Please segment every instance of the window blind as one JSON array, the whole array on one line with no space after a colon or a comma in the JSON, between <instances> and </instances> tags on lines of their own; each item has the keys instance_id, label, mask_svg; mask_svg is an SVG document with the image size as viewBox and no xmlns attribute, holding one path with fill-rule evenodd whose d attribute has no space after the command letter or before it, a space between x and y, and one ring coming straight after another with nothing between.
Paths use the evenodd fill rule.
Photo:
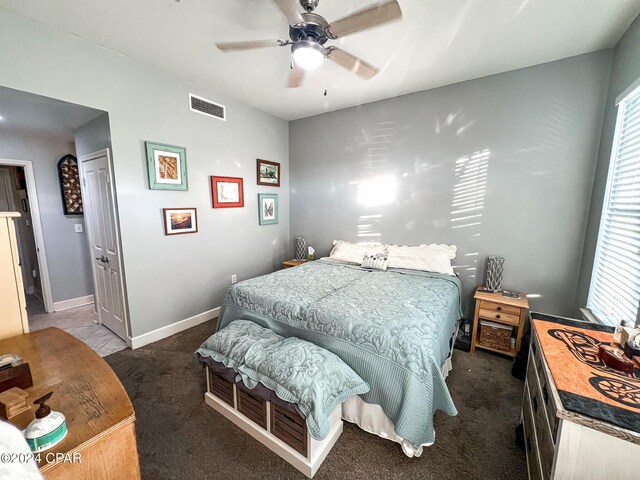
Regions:
<instances>
[{"instance_id":1,"label":"window blind","mask_svg":"<svg viewBox=\"0 0 640 480\"><path fill-rule=\"evenodd\" d=\"M623 320L637 321L640 302L640 89L636 89L619 104L614 144L598 238L597 248L587 306L602 321L609 324L616 324Z\"/></svg>"}]
</instances>

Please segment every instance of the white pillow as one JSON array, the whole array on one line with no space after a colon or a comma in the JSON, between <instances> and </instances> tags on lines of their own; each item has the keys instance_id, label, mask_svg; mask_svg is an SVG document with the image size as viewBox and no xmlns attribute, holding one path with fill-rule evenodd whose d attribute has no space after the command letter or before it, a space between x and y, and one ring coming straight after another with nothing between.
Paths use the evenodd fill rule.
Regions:
<instances>
[{"instance_id":1,"label":"white pillow","mask_svg":"<svg viewBox=\"0 0 640 480\"><path fill-rule=\"evenodd\" d=\"M428 245L423 244L418 246L404 246L392 245L388 246L389 258L388 268L401 268L433 272L445 274L454 275L451 259L455 258L457 249L455 245L434 244Z\"/></svg>"},{"instance_id":2,"label":"white pillow","mask_svg":"<svg viewBox=\"0 0 640 480\"><path fill-rule=\"evenodd\" d=\"M339 240L334 240L333 244L334 246L330 254L330 258L334 260L352 263L361 264L365 255L369 254L384 253L386 250L386 245L379 243L357 244Z\"/></svg>"}]
</instances>

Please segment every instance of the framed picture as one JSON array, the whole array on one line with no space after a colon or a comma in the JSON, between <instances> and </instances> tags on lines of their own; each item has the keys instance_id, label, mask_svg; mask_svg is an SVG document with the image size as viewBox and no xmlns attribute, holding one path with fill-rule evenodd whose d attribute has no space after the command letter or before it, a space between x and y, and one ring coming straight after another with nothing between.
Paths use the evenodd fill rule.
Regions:
<instances>
[{"instance_id":1,"label":"framed picture","mask_svg":"<svg viewBox=\"0 0 640 480\"><path fill-rule=\"evenodd\" d=\"M213 208L244 207L243 179L238 177L226 177L212 176L211 181Z\"/></svg>"},{"instance_id":2,"label":"framed picture","mask_svg":"<svg viewBox=\"0 0 640 480\"><path fill-rule=\"evenodd\" d=\"M278 194L258 194L259 212L259 224L262 225L278 224Z\"/></svg>"},{"instance_id":3,"label":"framed picture","mask_svg":"<svg viewBox=\"0 0 640 480\"><path fill-rule=\"evenodd\" d=\"M81 190L78 163L76 157L71 154L67 154L59 160L57 166L62 198L63 212L64 215L83 215L83 207Z\"/></svg>"},{"instance_id":4,"label":"framed picture","mask_svg":"<svg viewBox=\"0 0 640 480\"><path fill-rule=\"evenodd\" d=\"M257 185L271 186L280 187L280 163L268 161L267 160L257 159Z\"/></svg>"},{"instance_id":5,"label":"framed picture","mask_svg":"<svg viewBox=\"0 0 640 480\"><path fill-rule=\"evenodd\" d=\"M150 189L169 190L188 190L186 160L186 148L149 142L145 142L146 148L149 183Z\"/></svg>"},{"instance_id":6,"label":"framed picture","mask_svg":"<svg viewBox=\"0 0 640 480\"><path fill-rule=\"evenodd\" d=\"M197 213L197 208L164 208L163 211L165 235L172 235L194 233L198 232Z\"/></svg>"}]
</instances>

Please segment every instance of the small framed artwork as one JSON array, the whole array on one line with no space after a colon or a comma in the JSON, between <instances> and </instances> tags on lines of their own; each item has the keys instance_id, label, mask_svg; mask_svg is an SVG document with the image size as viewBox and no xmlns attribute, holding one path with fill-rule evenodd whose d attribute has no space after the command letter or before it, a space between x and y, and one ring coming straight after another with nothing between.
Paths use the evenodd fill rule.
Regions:
<instances>
[{"instance_id":1,"label":"small framed artwork","mask_svg":"<svg viewBox=\"0 0 640 480\"><path fill-rule=\"evenodd\" d=\"M226 177L212 176L211 181L213 208L221 208L244 207L243 179L239 177Z\"/></svg>"},{"instance_id":2,"label":"small framed artwork","mask_svg":"<svg viewBox=\"0 0 640 480\"><path fill-rule=\"evenodd\" d=\"M163 211L165 235L175 235L180 234L195 233L198 231L197 208L164 208Z\"/></svg>"},{"instance_id":3,"label":"small framed artwork","mask_svg":"<svg viewBox=\"0 0 640 480\"><path fill-rule=\"evenodd\" d=\"M257 185L271 186L280 187L280 163L259 159L257 159Z\"/></svg>"},{"instance_id":4,"label":"small framed artwork","mask_svg":"<svg viewBox=\"0 0 640 480\"><path fill-rule=\"evenodd\" d=\"M258 194L259 212L259 225L263 225L278 224L278 194Z\"/></svg>"},{"instance_id":5,"label":"small framed artwork","mask_svg":"<svg viewBox=\"0 0 640 480\"><path fill-rule=\"evenodd\" d=\"M77 158L71 154L67 154L59 160L57 165L59 181L61 190L63 210L63 215L83 215L83 207L79 173Z\"/></svg>"},{"instance_id":6,"label":"small framed artwork","mask_svg":"<svg viewBox=\"0 0 640 480\"><path fill-rule=\"evenodd\" d=\"M188 190L187 178L186 155L186 148L149 142L145 142L146 148L149 183L150 189L169 190Z\"/></svg>"}]
</instances>

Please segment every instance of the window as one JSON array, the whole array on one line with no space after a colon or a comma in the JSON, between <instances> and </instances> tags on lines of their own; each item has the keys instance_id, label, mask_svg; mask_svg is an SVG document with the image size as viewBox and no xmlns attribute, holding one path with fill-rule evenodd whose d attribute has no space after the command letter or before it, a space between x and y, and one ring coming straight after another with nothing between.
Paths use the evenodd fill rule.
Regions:
<instances>
[{"instance_id":1,"label":"window","mask_svg":"<svg viewBox=\"0 0 640 480\"><path fill-rule=\"evenodd\" d=\"M597 248L587 306L603 323L616 324L623 320L637 321L640 302L640 88L637 88L619 103L616 130L598 238Z\"/></svg>"}]
</instances>

